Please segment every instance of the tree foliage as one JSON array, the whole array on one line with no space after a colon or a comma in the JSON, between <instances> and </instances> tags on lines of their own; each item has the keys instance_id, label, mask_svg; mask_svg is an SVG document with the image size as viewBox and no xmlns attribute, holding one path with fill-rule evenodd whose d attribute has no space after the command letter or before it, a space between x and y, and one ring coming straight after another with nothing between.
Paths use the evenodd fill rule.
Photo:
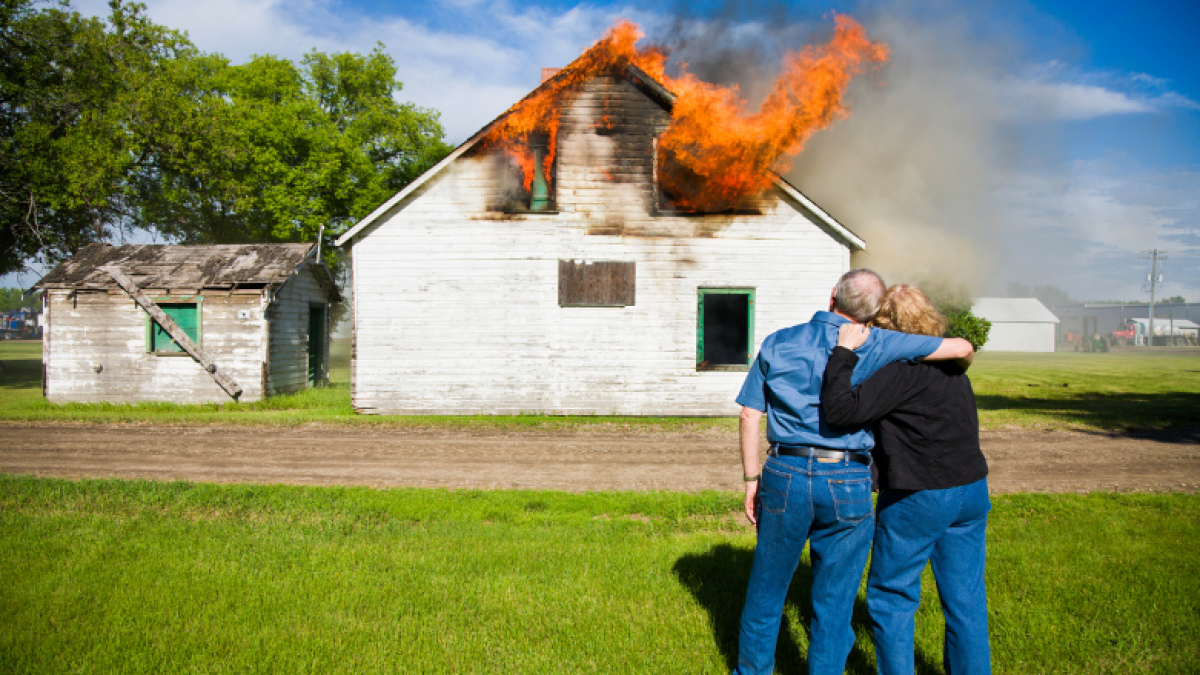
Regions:
<instances>
[{"instance_id":1,"label":"tree foliage","mask_svg":"<svg viewBox=\"0 0 1200 675\"><path fill-rule=\"evenodd\" d=\"M40 300L37 294L33 294L29 298L25 298L22 290L18 288L14 288L0 287L0 312L16 312L22 309L28 309L33 310L40 307Z\"/></svg>"},{"instance_id":2,"label":"tree foliage","mask_svg":"<svg viewBox=\"0 0 1200 675\"><path fill-rule=\"evenodd\" d=\"M1034 297L1048 307L1059 305L1077 304L1077 302L1071 299L1066 291L1054 285L1036 285L1030 286L1017 282L1013 282L1007 287L1009 297L1018 298Z\"/></svg>"},{"instance_id":3,"label":"tree foliage","mask_svg":"<svg viewBox=\"0 0 1200 675\"><path fill-rule=\"evenodd\" d=\"M180 33L149 22L141 5L111 0L108 19L87 18L71 11L66 3L50 6L36 0L0 0L0 230L0 273L12 272L35 257L54 263L90 242L111 239L118 231L149 230L180 243L312 242L323 225L331 238L370 211L447 153L437 113L394 100L401 87L394 62L378 46L369 54L309 52L299 64L266 55L236 66L220 55L199 53Z\"/></svg>"},{"instance_id":4,"label":"tree foliage","mask_svg":"<svg viewBox=\"0 0 1200 675\"><path fill-rule=\"evenodd\" d=\"M990 321L976 315L972 311L973 304L966 290L934 285L923 286L927 294L947 320L947 328L946 337L958 337L968 340L976 351L980 351L987 341L992 325Z\"/></svg>"},{"instance_id":5,"label":"tree foliage","mask_svg":"<svg viewBox=\"0 0 1200 675\"><path fill-rule=\"evenodd\" d=\"M108 22L70 12L66 4L37 9L34 0L3 0L0 16L0 219L0 274L19 269L25 261L40 255L50 260L62 259L88 243L110 237L115 228L128 226L127 179L148 158L147 136L142 132L140 102L156 76L170 60L187 57L193 50L177 32L148 23L137 6L113 0Z\"/></svg>"}]
</instances>

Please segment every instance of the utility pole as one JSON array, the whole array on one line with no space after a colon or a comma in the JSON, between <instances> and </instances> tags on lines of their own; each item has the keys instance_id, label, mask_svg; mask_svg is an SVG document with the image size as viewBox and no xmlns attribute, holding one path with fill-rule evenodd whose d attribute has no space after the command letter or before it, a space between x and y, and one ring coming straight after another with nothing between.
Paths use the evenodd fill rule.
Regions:
<instances>
[{"instance_id":1,"label":"utility pole","mask_svg":"<svg viewBox=\"0 0 1200 675\"><path fill-rule=\"evenodd\" d=\"M1165 261L1167 259L1166 252L1155 249L1142 252L1142 258L1152 260L1152 272L1149 278L1149 286L1150 298L1148 324L1148 331L1147 346L1153 346L1154 328L1155 289L1158 282L1157 267L1157 263L1161 260Z\"/></svg>"}]
</instances>

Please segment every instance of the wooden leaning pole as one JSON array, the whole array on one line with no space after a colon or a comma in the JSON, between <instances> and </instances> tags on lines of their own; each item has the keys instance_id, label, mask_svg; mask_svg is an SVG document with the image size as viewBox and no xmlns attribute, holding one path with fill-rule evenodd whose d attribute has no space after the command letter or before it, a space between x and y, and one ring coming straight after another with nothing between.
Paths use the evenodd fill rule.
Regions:
<instances>
[{"instance_id":1,"label":"wooden leaning pole","mask_svg":"<svg viewBox=\"0 0 1200 675\"><path fill-rule=\"evenodd\" d=\"M113 265L107 265L101 268L113 278L123 290L157 322L175 341L180 347L200 364L223 390L236 401L243 390L232 378L225 374L181 328L137 286L135 282L119 268Z\"/></svg>"}]
</instances>

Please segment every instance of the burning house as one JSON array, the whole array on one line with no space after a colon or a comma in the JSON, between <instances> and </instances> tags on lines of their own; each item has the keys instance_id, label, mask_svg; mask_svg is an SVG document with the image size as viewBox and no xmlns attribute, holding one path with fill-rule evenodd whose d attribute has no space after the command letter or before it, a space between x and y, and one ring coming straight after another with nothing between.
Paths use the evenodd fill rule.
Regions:
<instances>
[{"instance_id":1,"label":"burning house","mask_svg":"<svg viewBox=\"0 0 1200 675\"><path fill-rule=\"evenodd\" d=\"M328 268L316 258L313 244L268 244L205 246L135 245L114 246L95 243L81 249L74 258L60 264L36 285L43 291L43 394L52 402L118 402L167 401L181 403L247 401L297 391L328 380L330 304L340 298Z\"/></svg>"},{"instance_id":2,"label":"burning house","mask_svg":"<svg viewBox=\"0 0 1200 675\"><path fill-rule=\"evenodd\" d=\"M665 55L656 49L636 50L637 28L623 22L568 67L546 73L537 89L340 237L337 244L352 247L353 403L361 412L415 414L511 414L723 415L736 412L735 394L764 336L827 307L830 289L865 242L778 175L809 135L842 115L841 96L851 75L886 58L886 46L870 42L857 24L838 16L838 31L830 45L789 55L780 83L755 115L746 115L735 90L715 88L691 76L671 78L664 73Z\"/></svg>"}]
</instances>

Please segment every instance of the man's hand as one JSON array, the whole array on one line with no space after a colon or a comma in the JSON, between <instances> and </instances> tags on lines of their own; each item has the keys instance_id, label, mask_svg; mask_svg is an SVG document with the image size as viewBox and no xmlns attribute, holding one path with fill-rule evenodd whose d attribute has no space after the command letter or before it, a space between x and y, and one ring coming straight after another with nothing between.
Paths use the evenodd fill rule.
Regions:
<instances>
[{"instance_id":1,"label":"man's hand","mask_svg":"<svg viewBox=\"0 0 1200 675\"><path fill-rule=\"evenodd\" d=\"M740 445L742 460L742 464L745 476L761 475L761 467L759 460L760 428L763 412L744 406L740 415L739 428ZM758 516L757 497L760 480L745 482L745 490L744 509L752 524L757 525Z\"/></svg>"},{"instance_id":2,"label":"man's hand","mask_svg":"<svg viewBox=\"0 0 1200 675\"><path fill-rule=\"evenodd\" d=\"M760 481L752 481L746 483L745 491L744 508L746 514L752 525L757 527L759 510L758 493L758 488Z\"/></svg>"},{"instance_id":3,"label":"man's hand","mask_svg":"<svg viewBox=\"0 0 1200 675\"><path fill-rule=\"evenodd\" d=\"M837 345L843 347L853 350L863 345L869 337L869 328L859 324L847 323L842 325L839 329Z\"/></svg>"}]
</instances>

